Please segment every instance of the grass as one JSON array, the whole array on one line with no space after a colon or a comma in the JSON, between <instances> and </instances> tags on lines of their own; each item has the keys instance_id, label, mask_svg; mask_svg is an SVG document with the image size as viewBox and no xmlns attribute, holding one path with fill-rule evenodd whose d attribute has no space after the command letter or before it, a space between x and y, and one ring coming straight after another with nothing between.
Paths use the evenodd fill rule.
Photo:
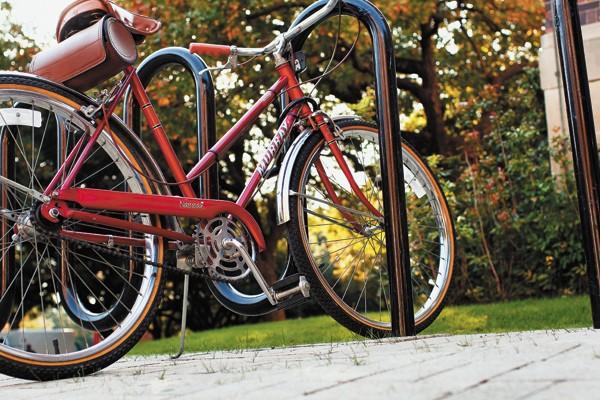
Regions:
<instances>
[{"instance_id":1,"label":"grass","mask_svg":"<svg viewBox=\"0 0 600 400\"><path fill-rule=\"evenodd\" d=\"M489 304L446 307L436 321L420 334L462 334L586 327L591 326L591 312L588 298L583 296L558 298L526 300ZM288 346L304 344L339 342L357 340L361 338L344 328L328 316L320 316L303 319L242 325L200 332L188 332L186 339L186 351L197 352L220 350L241 350L257 348ZM178 349L179 337L141 342L129 353L140 355L175 353Z\"/></svg>"}]
</instances>

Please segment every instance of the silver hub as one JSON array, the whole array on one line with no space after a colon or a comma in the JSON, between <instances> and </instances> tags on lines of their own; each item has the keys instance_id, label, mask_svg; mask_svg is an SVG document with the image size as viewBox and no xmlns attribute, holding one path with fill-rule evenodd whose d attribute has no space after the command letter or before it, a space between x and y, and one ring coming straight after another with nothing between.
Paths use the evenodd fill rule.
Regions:
<instances>
[{"instance_id":1,"label":"silver hub","mask_svg":"<svg viewBox=\"0 0 600 400\"><path fill-rule=\"evenodd\" d=\"M374 226L365 226L362 232L366 237L371 237L382 230L382 227L378 225Z\"/></svg>"},{"instance_id":2,"label":"silver hub","mask_svg":"<svg viewBox=\"0 0 600 400\"><path fill-rule=\"evenodd\" d=\"M12 236L12 240L15 242L22 242L31 241L35 239L35 229L32 224L30 212L28 211L20 213L16 213L5 209L1 209L0 214L2 217L14 222L15 222L15 227L14 225L15 232Z\"/></svg>"}]
</instances>

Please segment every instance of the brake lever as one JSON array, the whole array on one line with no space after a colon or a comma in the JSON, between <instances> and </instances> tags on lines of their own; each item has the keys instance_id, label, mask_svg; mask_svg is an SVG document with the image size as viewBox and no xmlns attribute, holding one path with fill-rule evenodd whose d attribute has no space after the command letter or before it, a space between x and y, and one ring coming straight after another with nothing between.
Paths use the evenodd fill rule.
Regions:
<instances>
[{"instance_id":1,"label":"brake lever","mask_svg":"<svg viewBox=\"0 0 600 400\"><path fill-rule=\"evenodd\" d=\"M201 77L205 72L218 72L226 70L232 70L238 67L239 66L237 53L233 52L232 53L232 54L228 56L228 60L227 61L223 66L213 67L208 67L198 72L198 73Z\"/></svg>"}]
</instances>

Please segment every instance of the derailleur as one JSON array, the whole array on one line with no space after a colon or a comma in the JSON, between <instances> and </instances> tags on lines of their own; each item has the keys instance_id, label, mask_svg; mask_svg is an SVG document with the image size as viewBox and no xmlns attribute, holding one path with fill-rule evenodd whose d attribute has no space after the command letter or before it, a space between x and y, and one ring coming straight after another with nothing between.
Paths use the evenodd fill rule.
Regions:
<instances>
[{"instance_id":1,"label":"derailleur","mask_svg":"<svg viewBox=\"0 0 600 400\"><path fill-rule=\"evenodd\" d=\"M205 245L197 240L194 244L179 244L176 254L177 262L177 269L188 272L194 270L207 270L208 254L208 246Z\"/></svg>"}]
</instances>

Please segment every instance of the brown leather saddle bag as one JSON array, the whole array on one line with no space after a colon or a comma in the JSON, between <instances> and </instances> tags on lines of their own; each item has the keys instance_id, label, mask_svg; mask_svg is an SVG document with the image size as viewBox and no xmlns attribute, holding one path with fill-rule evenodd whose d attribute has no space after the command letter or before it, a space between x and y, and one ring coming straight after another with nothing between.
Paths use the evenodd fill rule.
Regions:
<instances>
[{"instance_id":1,"label":"brown leather saddle bag","mask_svg":"<svg viewBox=\"0 0 600 400\"><path fill-rule=\"evenodd\" d=\"M85 91L116 75L126 67L135 63L137 59L137 44L144 40L145 36L157 32L161 23L150 18L131 13L106 0L77 0L68 6L61 15L57 27L57 37L58 45L37 54L29 65L29 72L63 84L79 91Z\"/></svg>"},{"instance_id":2,"label":"brown leather saddle bag","mask_svg":"<svg viewBox=\"0 0 600 400\"><path fill-rule=\"evenodd\" d=\"M56 46L41 52L36 55L30 64L29 70L33 73L80 91L85 91L114 76L120 72L127 66L135 63L137 56L137 48L131 33L118 21L111 17L105 17L92 25L64 40Z\"/></svg>"}]
</instances>

